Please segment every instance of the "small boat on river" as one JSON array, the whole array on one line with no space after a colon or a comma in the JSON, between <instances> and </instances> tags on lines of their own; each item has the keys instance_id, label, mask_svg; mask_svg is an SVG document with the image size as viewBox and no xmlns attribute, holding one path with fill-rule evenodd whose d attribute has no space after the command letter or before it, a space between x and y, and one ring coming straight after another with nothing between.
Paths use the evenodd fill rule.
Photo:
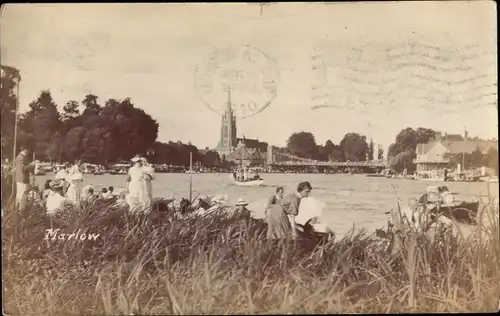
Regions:
<instances>
[{"instance_id":1,"label":"small boat on river","mask_svg":"<svg viewBox=\"0 0 500 316\"><path fill-rule=\"evenodd\" d=\"M389 169L385 169L379 173L371 174L367 174L366 177L374 177L383 178L387 178L390 173L390 171Z\"/></svg>"},{"instance_id":2,"label":"small boat on river","mask_svg":"<svg viewBox=\"0 0 500 316\"><path fill-rule=\"evenodd\" d=\"M236 174L238 174L235 172L230 175L230 179L232 180L234 184L239 186L254 187L263 185L264 181L263 179L259 178L248 178L238 179Z\"/></svg>"},{"instance_id":3,"label":"small boat on river","mask_svg":"<svg viewBox=\"0 0 500 316\"><path fill-rule=\"evenodd\" d=\"M239 186L252 187L261 186L265 181L259 175L257 170L252 168L245 167L244 163L244 159L245 145L240 142L239 146L241 150L241 167L239 168L230 175L230 179L234 182L232 183Z\"/></svg>"},{"instance_id":4,"label":"small boat on river","mask_svg":"<svg viewBox=\"0 0 500 316\"><path fill-rule=\"evenodd\" d=\"M438 206L434 203L431 207L429 204L429 210L433 213L439 214L451 219L454 219L460 222L475 223L479 207L479 201L458 201L451 204L442 204Z\"/></svg>"},{"instance_id":5,"label":"small boat on river","mask_svg":"<svg viewBox=\"0 0 500 316\"><path fill-rule=\"evenodd\" d=\"M419 203L426 205L427 210L432 214L439 216L441 215L460 222L466 222L470 224L475 224L476 218L479 208L479 201L466 201L457 199L452 196L457 194L449 192L447 186L442 186L438 187L434 186L429 186L427 189L427 194L425 194L420 198ZM450 200L449 197L453 197Z\"/></svg>"}]
</instances>

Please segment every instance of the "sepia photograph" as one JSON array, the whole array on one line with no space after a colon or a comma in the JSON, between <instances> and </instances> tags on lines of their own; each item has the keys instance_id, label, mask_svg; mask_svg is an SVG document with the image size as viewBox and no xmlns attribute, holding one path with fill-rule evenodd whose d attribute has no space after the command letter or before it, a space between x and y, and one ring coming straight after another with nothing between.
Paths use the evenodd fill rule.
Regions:
<instances>
[{"instance_id":1,"label":"sepia photograph","mask_svg":"<svg viewBox=\"0 0 500 316\"><path fill-rule=\"evenodd\" d=\"M485 313L500 311L500 269L497 32L496 1L402 1L302 3L146 3L4 4L0 8L2 309L4 315L133 315Z\"/></svg>"}]
</instances>

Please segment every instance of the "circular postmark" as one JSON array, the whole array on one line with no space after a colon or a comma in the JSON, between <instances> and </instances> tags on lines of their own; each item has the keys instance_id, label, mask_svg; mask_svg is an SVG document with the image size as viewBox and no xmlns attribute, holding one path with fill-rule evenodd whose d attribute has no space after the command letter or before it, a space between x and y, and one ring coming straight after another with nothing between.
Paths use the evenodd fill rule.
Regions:
<instances>
[{"instance_id":1,"label":"circular postmark","mask_svg":"<svg viewBox=\"0 0 500 316\"><path fill-rule=\"evenodd\" d=\"M269 106L276 96L276 87L279 75L277 69L271 59L258 49L247 45L216 50L204 58L202 63L195 69L195 88L204 104L211 110L219 114L224 115L229 99L234 115L239 118L245 118L253 116L261 112Z\"/></svg>"}]
</instances>

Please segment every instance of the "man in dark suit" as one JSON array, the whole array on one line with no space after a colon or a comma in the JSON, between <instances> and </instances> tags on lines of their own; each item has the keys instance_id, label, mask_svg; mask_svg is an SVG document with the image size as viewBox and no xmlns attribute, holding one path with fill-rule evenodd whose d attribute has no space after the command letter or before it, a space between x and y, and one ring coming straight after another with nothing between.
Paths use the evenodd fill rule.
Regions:
<instances>
[{"instance_id":1,"label":"man in dark suit","mask_svg":"<svg viewBox=\"0 0 500 316\"><path fill-rule=\"evenodd\" d=\"M21 147L21 151L16 158L14 164L15 171L16 191L16 204L21 208L26 201L27 194L30 183L30 174L34 169L34 165L31 163L29 163L28 154L29 149L25 146Z\"/></svg>"}]
</instances>

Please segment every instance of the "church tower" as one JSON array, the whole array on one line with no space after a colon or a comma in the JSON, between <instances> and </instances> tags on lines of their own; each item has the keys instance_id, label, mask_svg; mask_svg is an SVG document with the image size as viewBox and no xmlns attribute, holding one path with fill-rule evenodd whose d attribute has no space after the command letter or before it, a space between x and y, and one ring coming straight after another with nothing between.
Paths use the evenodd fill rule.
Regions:
<instances>
[{"instance_id":1,"label":"church tower","mask_svg":"<svg viewBox=\"0 0 500 316\"><path fill-rule=\"evenodd\" d=\"M236 132L237 134L236 125L236 118L232 110L231 101L231 96L230 89L228 89L228 100L226 106L225 113L222 115L221 122L220 140L217 147L217 151L222 158L222 155L226 156L233 152L237 145Z\"/></svg>"}]
</instances>

